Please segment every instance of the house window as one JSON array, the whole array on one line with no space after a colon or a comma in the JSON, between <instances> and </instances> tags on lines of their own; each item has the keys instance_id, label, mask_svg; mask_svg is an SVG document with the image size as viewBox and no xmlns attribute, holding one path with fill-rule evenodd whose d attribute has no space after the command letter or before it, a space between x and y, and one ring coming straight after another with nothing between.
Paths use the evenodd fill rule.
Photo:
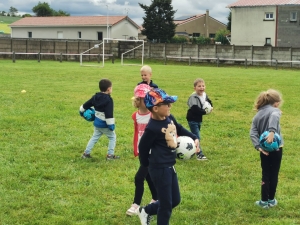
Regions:
<instances>
[{"instance_id":1,"label":"house window","mask_svg":"<svg viewBox=\"0 0 300 225\"><path fill-rule=\"evenodd\" d=\"M59 39L63 39L63 31L58 31L57 34L57 38Z\"/></svg>"},{"instance_id":2,"label":"house window","mask_svg":"<svg viewBox=\"0 0 300 225\"><path fill-rule=\"evenodd\" d=\"M98 40L103 40L103 33L101 32L97 32L98 38Z\"/></svg>"},{"instance_id":3,"label":"house window","mask_svg":"<svg viewBox=\"0 0 300 225\"><path fill-rule=\"evenodd\" d=\"M297 12L290 12L290 21L294 22L297 21Z\"/></svg>"},{"instance_id":4,"label":"house window","mask_svg":"<svg viewBox=\"0 0 300 225\"><path fill-rule=\"evenodd\" d=\"M193 37L200 37L200 33L193 33Z\"/></svg>"},{"instance_id":5,"label":"house window","mask_svg":"<svg viewBox=\"0 0 300 225\"><path fill-rule=\"evenodd\" d=\"M265 13L265 20L274 20L273 13L274 12L269 12Z\"/></svg>"},{"instance_id":6,"label":"house window","mask_svg":"<svg viewBox=\"0 0 300 225\"><path fill-rule=\"evenodd\" d=\"M28 32L28 38L32 38L32 32Z\"/></svg>"},{"instance_id":7,"label":"house window","mask_svg":"<svg viewBox=\"0 0 300 225\"><path fill-rule=\"evenodd\" d=\"M215 34L211 33L209 34L209 38L215 38Z\"/></svg>"},{"instance_id":8,"label":"house window","mask_svg":"<svg viewBox=\"0 0 300 225\"><path fill-rule=\"evenodd\" d=\"M266 38L265 41L265 47L267 45L271 45L271 38Z\"/></svg>"},{"instance_id":9,"label":"house window","mask_svg":"<svg viewBox=\"0 0 300 225\"><path fill-rule=\"evenodd\" d=\"M81 39L81 32L79 30L78 34L78 38Z\"/></svg>"}]
</instances>

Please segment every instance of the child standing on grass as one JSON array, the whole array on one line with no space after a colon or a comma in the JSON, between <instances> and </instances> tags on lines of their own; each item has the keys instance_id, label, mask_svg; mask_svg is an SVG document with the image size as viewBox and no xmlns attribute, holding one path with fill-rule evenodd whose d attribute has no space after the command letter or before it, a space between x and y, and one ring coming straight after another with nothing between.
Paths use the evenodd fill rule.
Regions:
<instances>
[{"instance_id":1,"label":"child standing on grass","mask_svg":"<svg viewBox=\"0 0 300 225\"><path fill-rule=\"evenodd\" d=\"M152 70L150 66L146 65L142 66L144 67L141 67L140 71L142 79L143 80L136 85L142 84L146 84L150 86L152 88L158 88L158 86L152 82L151 78L152 76Z\"/></svg>"},{"instance_id":2,"label":"child standing on grass","mask_svg":"<svg viewBox=\"0 0 300 225\"><path fill-rule=\"evenodd\" d=\"M94 107L95 111L94 130L93 136L90 139L82 156L82 158L92 158L90 154L92 149L99 139L103 134L107 136L109 140L108 149L106 159L109 160L119 159L119 156L114 155L114 151L116 143L115 124L115 120L113 116L113 100L110 95L112 92L112 82L108 79L101 79L99 82L99 86L100 92L96 93L92 98L80 106L79 112L82 117L84 112L84 111L90 108L90 107Z\"/></svg>"},{"instance_id":3,"label":"child standing on grass","mask_svg":"<svg viewBox=\"0 0 300 225\"><path fill-rule=\"evenodd\" d=\"M213 108L212 102L209 98L205 91L206 88L204 79L199 78L194 81L194 88L195 92L190 96L187 103L189 108L187 112L187 114L186 118L188 122L191 132L195 135L196 135L200 142L201 138L200 131L202 123L202 118L206 113L206 112L203 108L205 101L209 102ZM197 155L197 159L200 160L207 160L206 156L204 155L202 150L201 145L199 145L200 149L200 151Z\"/></svg>"},{"instance_id":4,"label":"child standing on grass","mask_svg":"<svg viewBox=\"0 0 300 225\"><path fill-rule=\"evenodd\" d=\"M278 176L279 172L281 163L283 147L283 139L281 134L280 125L281 110L279 108L282 102L281 94L278 91L271 89L260 93L256 100L255 105L255 109L257 110L257 114L253 117L250 133L250 137L253 144L256 150L260 152L261 165L262 171L261 194L261 200L255 202L255 204L265 209L276 206L278 203L275 198L276 188L277 190ZM279 149L275 151L271 152L264 151L260 146L259 141L260 136L265 130L270 132L267 138L267 142L272 143L274 136L275 131L280 135L281 139L281 145Z\"/></svg>"},{"instance_id":5,"label":"child standing on grass","mask_svg":"<svg viewBox=\"0 0 300 225\"><path fill-rule=\"evenodd\" d=\"M139 156L138 146L141 136L142 136L151 116L150 111L146 107L144 103L144 98L147 92L151 89L149 85L145 84L139 84L134 90L134 107L138 108L138 110L132 114L132 118L134 122L134 136L133 140L134 152L134 156ZM152 196L151 204L157 200L157 193L153 183L148 172L148 168L141 165L136 173L134 180L135 182L135 193L133 203L129 209L126 212L127 215L137 215L137 209L140 205L144 191L144 184L145 178L147 182Z\"/></svg>"},{"instance_id":6,"label":"child standing on grass","mask_svg":"<svg viewBox=\"0 0 300 225\"><path fill-rule=\"evenodd\" d=\"M139 156L140 162L143 167L148 167L149 173L156 189L159 200L144 207L139 207L137 211L142 225L149 225L151 215L157 215L157 225L168 225L172 212L172 208L176 207L180 202L180 194L177 176L174 166L176 162L176 158L177 136L188 136L195 140L195 144L197 147L197 153L199 150L198 146L199 142L196 136L187 130L176 121L174 117L170 114L171 104L177 100L177 96L169 96L162 90L157 88L150 91L145 95L144 103L152 115L141 139L139 145Z\"/></svg>"}]
</instances>

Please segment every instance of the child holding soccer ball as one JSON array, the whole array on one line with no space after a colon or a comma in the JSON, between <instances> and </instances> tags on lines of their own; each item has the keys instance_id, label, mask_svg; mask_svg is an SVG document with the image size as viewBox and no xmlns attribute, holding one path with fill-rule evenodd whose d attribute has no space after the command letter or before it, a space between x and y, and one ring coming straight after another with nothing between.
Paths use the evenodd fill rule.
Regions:
<instances>
[{"instance_id":1,"label":"child holding soccer ball","mask_svg":"<svg viewBox=\"0 0 300 225\"><path fill-rule=\"evenodd\" d=\"M174 166L176 162L177 135L180 136L189 136L194 140L198 153L199 149L199 141L196 136L187 130L176 121L174 117L170 115L171 103L173 103L177 100L177 96L168 96L162 89L156 88L147 92L144 101L145 105L152 114L152 115L141 139L139 145L139 157L141 165L148 168L150 176L153 182L157 192L158 200L155 202L144 207L139 207L137 212L139 216L142 225L150 225L150 215L157 215L157 225L168 225L172 212L172 208L176 207L180 202L180 195L178 181L176 171Z\"/></svg>"},{"instance_id":2,"label":"child holding soccer ball","mask_svg":"<svg viewBox=\"0 0 300 225\"><path fill-rule=\"evenodd\" d=\"M205 91L206 88L204 79L199 78L194 81L194 88L195 92L190 96L187 103L189 108L187 112L187 114L186 118L188 122L191 132L195 135L196 135L200 142L201 139L200 132L203 117L206 113L206 112L203 108L203 106L206 101L209 102L213 109L212 101L209 98ZM197 160L207 160L207 158L203 153L201 146L200 147L200 151L197 155Z\"/></svg>"},{"instance_id":3,"label":"child holding soccer ball","mask_svg":"<svg viewBox=\"0 0 300 225\"><path fill-rule=\"evenodd\" d=\"M278 202L275 198L276 191L278 182L278 176L280 168L282 156L283 146L283 140L281 134L280 123L281 111L279 108L282 102L281 94L278 91L271 89L260 93L256 100L255 104L255 108L257 112L252 121L252 124L250 132L250 137L253 144L256 150L260 152L261 165L262 171L261 194L261 200L255 202L255 204L265 209L276 206ZM260 146L259 138L265 131L269 131L269 134L266 139L268 143L271 143L273 140L275 132L279 134L281 138L281 144L279 148L275 151L270 152L263 150Z\"/></svg>"},{"instance_id":4,"label":"child holding soccer ball","mask_svg":"<svg viewBox=\"0 0 300 225\"><path fill-rule=\"evenodd\" d=\"M82 117L84 112L91 107L94 107L95 111L94 132L86 147L86 148L82 156L83 159L88 158L92 158L90 154L92 149L99 139L103 134L109 139L108 149L106 159L109 160L119 159L119 156L114 155L114 151L116 143L115 124L115 120L113 116L113 100L110 95L112 92L112 82L108 79L101 79L99 82L99 87L100 91L94 95L86 102L80 106L79 112Z\"/></svg>"},{"instance_id":5,"label":"child holding soccer ball","mask_svg":"<svg viewBox=\"0 0 300 225\"><path fill-rule=\"evenodd\" d=\"M146 84L141 84L136 86L134 90L134 96L133 101L134 107L138 108L138 110L132 114L132 118L134 122L134 135L133 142L134 152L134 156L139 156L138 145L140 140L149 121L151 117L151 113L146 107L144 103L144 98L146 94L152 88ZM141 164L136 174L134 179L135 183L135 191L133 203L129 209L126 212L127 215L137 215L137 210L141 203L142 198L144 191L144 181L146 180L150 189L152 197L151 204L157 200L157 193L148 171L148 167L145 167Z\"/></svg>"},{"instance_id":6,"label":"child holding soccer ball","mask_svg":"<svg viewBox=\"0 0 300 225\"><path fill-rule=\"evenodd\" d=\"M152 88L158 88L158 86L152 82L154 81L151 80L152 74L152 70L150 66L146 65L145 65L141 67L140 71L142 79L143 80L136 85L142 84L146 84L150 86Z\"/></svg>"}]
</instances>

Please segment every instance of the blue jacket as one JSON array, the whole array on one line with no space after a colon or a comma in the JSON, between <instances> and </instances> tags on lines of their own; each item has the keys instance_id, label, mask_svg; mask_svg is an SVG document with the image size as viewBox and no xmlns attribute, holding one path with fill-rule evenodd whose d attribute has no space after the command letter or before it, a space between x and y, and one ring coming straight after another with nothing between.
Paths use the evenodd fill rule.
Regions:
<instances>
[{"instance_id":1,"label":"blue jacket","mask_svg":"<svg viewBox=\"0 0 300 225\"><path fill-rule=\"evenodd\" d=\"M108 125L113 125L115 124L115 120L113 116L113 109L114 107L113 100L109 94L101 93L103 92L98 92L87 101L81 106L85 109L87 109L91 107L94 107L95 111L95 115L94 126L100 128L108 128Z\"/></svg>"}]
</instances>

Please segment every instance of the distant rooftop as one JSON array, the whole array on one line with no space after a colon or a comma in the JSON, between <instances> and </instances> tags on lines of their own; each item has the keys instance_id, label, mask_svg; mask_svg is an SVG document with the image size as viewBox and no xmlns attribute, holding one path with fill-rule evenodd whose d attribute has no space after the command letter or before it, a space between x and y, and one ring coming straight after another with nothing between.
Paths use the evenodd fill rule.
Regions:
<instances>
[{"instance_id":1,"label":"distant rooftop","mask_svg":"<svg viewBox=\"0 0 300 225\"><path fill-rule=\"evenodd\" d=\"M300 5L300 0L239 0L227 6L227 8L237 7L254 6L265 6L288 5Z\"/></svg>"}]
</instances>

